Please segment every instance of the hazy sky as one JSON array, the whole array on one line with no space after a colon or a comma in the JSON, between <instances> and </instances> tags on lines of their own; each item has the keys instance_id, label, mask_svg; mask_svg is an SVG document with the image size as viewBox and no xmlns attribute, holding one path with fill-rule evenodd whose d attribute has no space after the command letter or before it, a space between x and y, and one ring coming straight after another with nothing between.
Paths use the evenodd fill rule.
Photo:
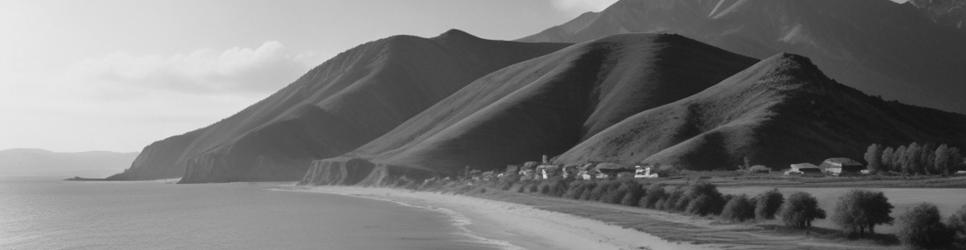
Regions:
<instances>
[{"instance_id":1,"label":"hazy sky","mask_svg":"<svg viewBox=\"0 0 966 250\"><path fill-rule=\"evenodd\" d=\"M138 151L151 142L208 125L234 113L275 91L335 54L365 42L397 34L409 34L430 38L451 28L458 28L485 38L515 39L566 21L585 11L603 9L615 0L325 0L303 1L259 0L83 0L24 0L20 1L0 0L0 127L0 149L25 147L67 151L103 150Z\"/></svg>"}]
</instances>

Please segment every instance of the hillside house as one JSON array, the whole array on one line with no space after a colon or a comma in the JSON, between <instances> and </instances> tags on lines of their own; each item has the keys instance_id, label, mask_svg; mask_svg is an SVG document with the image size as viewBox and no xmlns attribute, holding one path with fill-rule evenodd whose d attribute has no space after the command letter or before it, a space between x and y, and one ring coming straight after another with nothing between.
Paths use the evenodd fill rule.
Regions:
<instances>
[{"instance_id":1,"label":"hillside house","mask_svg":"<svg viewBox=\"0 0 966 250\"><path fill-rule=\"evenodd\" d=\"M535 169L538 179L542 179L544 180L549 179L553 177L560 176L562 167L561 166L547 163L543 163L545 164L538 165Z\"/></svg>"},{"instance_id":2,"label":"hillside house","mask_svg":"<svg viewBox=\"0 0 966 250\"><path fill-rule=\"evenodd\" d=\"M598 163L595 168L598 173L597 179L612 179L618 177L622 173L629 173L631 177L635 171L634 167L619 164L615 163Z\"/></svg>"},{"instance_id":3,"label":"hillside house","mask_svg":"<svg viewBox=\"0 0 966 250\"><path fill-rule=\"evenodd\" d=\"M635 165L634 179L649 178L657 178L659 177L657 173L652 173L652 166L648 165L648 166Z\"/></svg>"},{"instance_id":4,"label":"hillside house","mask_svg":"<svg viewBox=\"0 0 966 250\"><path fill-rule=\"evenodd\" d=\"M577 178L583 180L592 180L596 177L597 173L596 169L594 169L595 164L593 163L586 163L578 167L578 174Z\"/></svg>"},{"instance_id":5,"label":"hillside house","mask_svg":"<svg viewBox=\"0 0 966 250\"><path fill-rule=\"evenodd\" d=\"M861 171L865 169L865 166L861 163L852 159L841 157L836 158L830 158L825 160L820 166L824 171L827 174L835 176L839 176L860 175Z\"/></svg>"},{"instance_id":6,"label":"hillside house","mask_svg":"<svg viewBox=\"0 0 966 250\"><path fill-rule=\"evenodd\" d=\"M571 180L579 178L579 174L580 170L578 166L576 165L567 165L565 166L564 166L561 172L563 178L566 179Z\"/></svg>"},{"instance_id":7,"label":"hillside house","mask_svg":"<svg viewBox=\"0 0 966 250\"><path fill-rule=\"evenodd\" d=\"M809 163L799 163L795 164L791 164L789 170L784 173L786 175L791 175L812 176L824 176L823 172L821 168L813 164Z\"/></svg>"}]
</instances>

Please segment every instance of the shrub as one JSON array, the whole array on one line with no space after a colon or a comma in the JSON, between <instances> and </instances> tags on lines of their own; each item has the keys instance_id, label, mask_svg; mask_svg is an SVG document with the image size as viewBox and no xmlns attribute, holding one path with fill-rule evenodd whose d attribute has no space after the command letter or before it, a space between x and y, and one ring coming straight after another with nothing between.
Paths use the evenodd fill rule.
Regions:
<instances>
[{"instance_id":1,"label":"shrub","mask_svg":"<svg viewBox=\"0 0 966 250\"><path fill-rule=\"evenodd\" d=\"M551 179L543 181L541 189L541 193L547 195L555 197L560 197L564 195L568 189L568 182L561 177L555 177ZM543 189L546 188L546 190Z\"/></svg>"},{"instance_id":2,"label":"shrub","mask_svg":"<svg viewBox=\"0 0 966 250\"><path fill-rule=\"evenodd\" d=\"M568 189L567 190L562 196L562 197L572 199L579 199L580 195L583 191L585 187L585 182L581 181L575 181L570 184Z\"/></svg>"},{"instance_id":3,"label":"shrub","mask_svg":"<svg viewBox=\"0 0 966 250\"><path fill-rule=\"evenodd\" d=\"M964 205L948 219L948 225L950 229L954 231L954 237L957 244L960 249L966 249L966 205Z\"/></svg>"},{"instance_id":4,"label":"shrub","mask_svg":"<svg viewBox=\"0 0 966 250\"><path fill-rule=\"evenodd\" d=\"M621 189L627 189L623 197L620 202L620 204L628 206L637 206L638 201L640 200L644 193L644 188L643 190L642 185L634 181L626 181L622 183Z\"/></svg>"},{"instance_id":5,"label":"shrub","mask_svg":"<svg viewBox=\"0 0 966 250\"><path fill-rule=\"evenodd\" d=\"M682 196L674 202L672 203L669 199L666 205L671 207L667 207L668 212L669 211L674 211L681 212L685 211L688 207L692 200L691 198L684 196Z\"/></svg>"},{"instance_id":6,"label":"shrub","mask_svg":"<svg viewBox=\"0 0 966 250\"><path fill-rule=\"evenodd\" d=\"M609 180L611 181L606 181L600 184L592 191L591 196L591 200L603 202L608 202L613 200L614 192L620 187L620 182L615 180ZM620 202L618 201L612 203Z\"/></svg>"},{"instance_id":7,"label":"shrub","mask_svg":"<svg viewBox=\"0 0 966 250\"><path fill-rule=\"evenodd\" d=\"M688 208L684 211L689 214L703 216L711 214L719 214L725 203L723 196L717 189L715 185L708 183L697 183L689 186L684 196L690 198L691 202L687 207Z\"/></svg>"},{"instance_id":8,"label":"shrub","mask_svg":"<svg viewBox=\"0 0 966 250\"><path fill-rule=\"evenodd\" d=\"M739 195L733 197L727 202L722 211L720 217L725 220L739 222L755 218L755 207L753 203L744 195Z\"/></svg>"},{"instance_id":9,"label":"shrub","mask_svg":"<svg viewBox=\"0 0 966 250\"><path fill-rule=\"evenodd\" d=\"M839 225L842 229L851 234L865 235L866 232L870 233L874 233L874 226L881 224L892 224L894 219L890 214L893 207L889 202L882 192L876 192L861 190L852 190L840 198L835 209L835 213L832 217L833 222Z\"/></svg>"},{"instance_id":10,"label":"shrub","mask_svg":"<svg viewBox=\"0 0 966 250\"><path fill-rule=\"evenodd\" d=\"M912 208L899 217L899 230L897 235L900 240L904 244L913 248L930 249L941 248L950 246L953 240L954 232L942 223L939 211L935 205L927 203L922 203Z\"/></svg>"},{"instance_id":11,"label":"shrub","mask_svg":"<svg viewBox=\"0 0 966 250\"><path fill-rule=\"evenodd\" d=\"M660 184L653 184L647 188L647 192L644 196L641 206L645 208L657 209L661 208L656 206L656 202L667 197L667 193L666 193L664 185Z\"/></svg>"},{"instance_id":12,"label":"shrub","mask_svg":"<svg viewBox=\"0 0 966 250\"><path fill-rule=\"evenodd\" d=\"M608 183L608 187L602 197L602 202L613 204L621 204L627 195L636 196L637 198L633 200L636 201L640 196L640 185L631 179L629 180L624 180L612 182ZM634 202L629 202L633 205Z\"/></svg>"},{"instance_id":13,"label":"shrub","mask_svg":"<svg viewBox=\"0 0 966 250\"><path fill-rule=\"evenodd\" d=\"M598 184L599 183L593 182L588 182L585 184L585 188L583 192L581 193L580 200L590 200L592 192L597 188Z\"/></svg>"},{"instance_id":14,"label":"shrub","mask_svg":"<svg viewBox=\"0 0 966 250\"><path fill-rule=\"evenodd\" d=\"M775 215L784 201L783 195L776 189L773 189L759 195L755 199L755 214L756 218L761 220L774 219Z\"/></svg>"},{"instance_id":15,"label":"shrub","mask_svg":"<svg viewBox=\"0 0 966 250\"><path fill-rule=\"evenodd\" d=\"M817 200L810 194L802 192L797 192L790 195L788 199L784 203L779 210L779 215L785 225L801 229L809 229L811 226L811 222L816 219L824 219L826 216L825 211L818 207Z\"/></svg>"}]
</instances>

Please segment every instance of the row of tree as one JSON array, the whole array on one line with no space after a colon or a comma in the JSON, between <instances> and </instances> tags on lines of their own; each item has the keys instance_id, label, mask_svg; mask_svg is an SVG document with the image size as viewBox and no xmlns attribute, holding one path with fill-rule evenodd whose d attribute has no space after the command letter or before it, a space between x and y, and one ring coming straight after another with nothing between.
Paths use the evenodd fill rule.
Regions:
<instances>
[{"instance_id":1,"label":"row of tree","mask_svg":"<svg viewBox=\"0 0 966 250\"><path fill-rule=\"evenodd\" d=\"M872 144L867 149L864 158L868 164L868 168L874 173L887 172L892 172L901 173L905 175L950 175L963 168L963 156L958 148L949 146L945 144L940 145L930 144L919 144L914 142L908 145L903 145L896 148L888 147L878 144Z\"/></svg>"}]
</instances>

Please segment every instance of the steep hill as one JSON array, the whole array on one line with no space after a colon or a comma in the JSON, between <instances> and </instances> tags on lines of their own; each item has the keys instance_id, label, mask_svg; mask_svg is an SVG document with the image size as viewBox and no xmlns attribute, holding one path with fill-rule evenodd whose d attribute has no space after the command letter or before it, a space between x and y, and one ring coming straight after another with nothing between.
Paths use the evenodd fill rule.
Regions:
<instances>
[{"instance_id":1,"label":"steep hill","mask_svg":"<svg viewBox=\"0 0 966 250\"><path fill-rule=\"evenodd\" d=\"M78 176L91 177L102 177L130 166L137 153L122 153L102 151L76 152L69 153L63 152L55 152L39 149L11 149L0 151L0 176L46 176L62 178Z\"/></svg>"},{"instance_id":2,"label":"steep hill","mask_svg":"<svg viewBox=\"0 0 966 250\"><path fill-rule=\"evenodd\" d=\"M120 180L165 178L183 176L184 183L269 180L295 180L303 175L310 161L342 154L379 136L482 75L511 64L552 52L567 45L544 43L525 43L484 40L458 30L451 30L437 37L428 39L410 36L396 36L364 44L337 55L274 94L234 115L207 127L157 142L145 148L130 169L110 178Z\"/></svg>"},{"instance_id":3,"label":"steep hill","mask_svg":"<svg viewBox=\"0 0 966 250\"><path fill-rule=\"evenodd\" d=\"M348 165L365 165L349 162L349 159L362 158L379 165L400 166L449 173L462 170L465 165L483 169L503 168L507 164L539 158L541 154L556 155L631 115L672 102L698 92L753 64L756 60L729 52L677 35L651 34L626 34L575 45L548 55L513 65L484 76L378 138L341 158L318 161L311 173L336 173L340 176L348 176L352 172L341 169ZM310 176L305 182L315 182Z\"/></svg>"},{"instance_id":4,"label":"steep hill","mask_svg":"<svg viewBox=\"0 0 966 250\"><path fill-rule=\"evenodd\" d=\"M913 104L962 113L966 113L966 100L960 93L966 93L966 45L966 33L949 25L939 24L912 4L897 4L885 0L626 0L621 0L599 13L587 13L570 22L522 39L528 41L582 42L626 32L660 32L677 33L736 53L762 58L783 52L801 54L813 59L830 77L868 93ZM953 2L953 1L923 1L918 2ZM950 8L937 8L942 12Z\"/></svg>"},{"instance_id":5,"label":"steep hill","mask_svg":"<svg viewBox=\"0 0 966 250\"><path fill-rule=\"evenodd\" d=\"M697 94L663 106L638 113L586 140L559 156L556 161L563 163L574 163L592 161L609 161L629 163L641 162L675 166L679 168L701 170L734 168L746 158L752 163L782 168L797 162L814 162L833 156L843 156L860 159L866 146L872 143L903 144L914 141L925 142L943 142L966 146L966 116L896 103L869 96L829 79L806 57L788 54L781 54L769 58Z\"/></svg>"}]
</instances>

